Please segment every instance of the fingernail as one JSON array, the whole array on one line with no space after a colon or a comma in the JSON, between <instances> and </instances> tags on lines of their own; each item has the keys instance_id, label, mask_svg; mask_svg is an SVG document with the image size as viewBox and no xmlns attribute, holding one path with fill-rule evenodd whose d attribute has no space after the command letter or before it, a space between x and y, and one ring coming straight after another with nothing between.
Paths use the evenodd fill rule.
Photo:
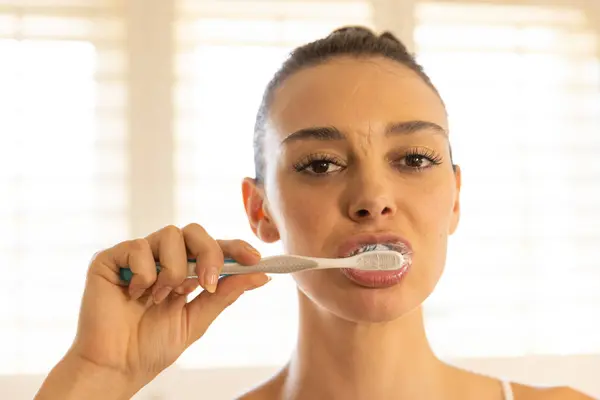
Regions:
<instances>
[{"instance_id":1,"label":"fingernail","mask_svg":"<svg viewBox=\"0 0 600 400\"><path fill-rule=\"evenodd\" d=\"M173 288L167 287L163 287L159 289L154 293L154 300L155 304L158 304L162 302L170 293L172 289Z\"/></svg>"},{"instance_id":2,"label":"fingernail","mask_svg":"<svg viewBox=\"0 0 600 400\"><path fill-rule=\"evenodd\" d=\"M207 267L204 278L204 288L211 293L215 293L217 284L219 278L218 269L214 267Z\"/></svg>"},{"instance_id":3,"label":"fingernail","mask_svg":"<svg viewBox=\"0 0 600 400\"><path fill-rule=\"evenodd\" d=\"M261 257L261 256L260 252L250 245L248 244L246 244L245 247L247 251L259 257Z\"/></svg>"}]
</instances>

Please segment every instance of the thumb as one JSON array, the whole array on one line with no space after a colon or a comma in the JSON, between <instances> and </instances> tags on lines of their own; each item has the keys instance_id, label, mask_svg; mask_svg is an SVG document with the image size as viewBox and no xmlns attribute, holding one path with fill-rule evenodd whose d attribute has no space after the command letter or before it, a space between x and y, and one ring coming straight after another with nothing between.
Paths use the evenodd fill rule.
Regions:
<instances>
[{"instance_id":1,"label":"thumb","mask_svg":"<svg viewBox=\"0 0 600 400\"><path fill-rule=\"evenodd\" d=\"M232 304L245 292L261 287L272 279L263 273L255 273L251 274L235 275L221 279L214 294L205 290L185 306L186 310L189 330L188 331L188 340L187 347L204 335L208 328L213 322L226 308Z\"/></svg>"}]
</instances>

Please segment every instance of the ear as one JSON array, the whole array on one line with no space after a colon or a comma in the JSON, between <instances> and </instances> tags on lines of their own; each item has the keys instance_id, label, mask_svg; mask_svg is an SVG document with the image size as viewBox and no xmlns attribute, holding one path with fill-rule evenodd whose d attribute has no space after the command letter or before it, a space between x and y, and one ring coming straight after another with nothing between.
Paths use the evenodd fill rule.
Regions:
<instances>
[{"instance_id":1,"label":"ear","mask_svg":"<svg viewBox=\"0 0 600 400\"><path fill-rule=\"evenodd\" d=\"M456 185L455 192L454 203L452 211L452 215L450 225L449 234L452 235L456 231L460 218L460 194L462 182L461 170L459 166L455 164L454 168L455 184Z\"/></svg>"},{"instance_id":2,"label":"ear","mask_svg":"<svg viewBox=\"0 0 600 400\"><path fill-rule=\"evenodd\" d=\"M260 185L256 183L255 179L249 178L245 178L242 183L242 192L245 210L251 229L258 238L267 243L273 243L279 240L280 236L277 228L273 220L269 214L268 208L265 199L264 188Z\"/></svg>"}]
</instances>

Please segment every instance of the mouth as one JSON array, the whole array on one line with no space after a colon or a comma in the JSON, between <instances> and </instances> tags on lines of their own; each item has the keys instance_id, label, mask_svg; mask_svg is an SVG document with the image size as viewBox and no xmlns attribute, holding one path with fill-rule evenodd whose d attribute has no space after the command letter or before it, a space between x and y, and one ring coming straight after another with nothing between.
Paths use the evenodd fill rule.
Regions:
<instances>
[{"instance_id":1,"label":"mouth","mask_svg":"<svg viewBox=\"0 0 600 400\"><path fill-rule=\"evenodd\" d=\"M346 242L339 248L339 257L351 257L363 253L373 251L383 251L390 250L400 252L404 257L405 263L399 270L385 271L367 271L356 269L340 269L341 273L353 283L363 287L372 288L383 288L393 286L400 283L409 270L412 263L412 248L409 242L400 236L393 234L374 234L370 235L363 235L354 237Z\"/></svg>"}]
</instances>

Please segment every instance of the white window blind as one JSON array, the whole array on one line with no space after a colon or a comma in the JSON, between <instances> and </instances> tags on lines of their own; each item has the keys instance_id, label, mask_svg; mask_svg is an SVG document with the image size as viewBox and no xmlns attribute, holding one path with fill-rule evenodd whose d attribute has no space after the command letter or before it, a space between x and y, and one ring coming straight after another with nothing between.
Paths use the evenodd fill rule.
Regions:
<instances>
[{"instance_id":1,"label":"white window blind","mask_svg":"<svg viewBox=\"0 0 600 400\"><path fill-rule=\"evenodd\" d=\"M440 354L452 356L508 356L512 355L598 353L600 349L600 198L600 75L598 32L591 29L584 10L571 8L465 4L421 3L417 10L415 41L419 58L446 100L449 112L455 161L463 167L462 220L457 233L452 239L445 275L426 308L431 339Z\"/></svg>"},{"instance_id":2,"label":"white window blind","mask_svg":"<svg viewBox=\"0 0 600 400\"><path fill-rule=\"evenodd\" d=\"M266 84L294 47L325 35L339 27L350 24L371 25L371 11L368 2L206 1L180 0L178 7L177 36L176 155L176 213L179 223L200 222L215 238L244 238L267 255L279 252L278 246L265 246L255 240L246 221L240 189L241 179L254 174L252 141L254 121ZM294 282L289 277L276 277L268 286L255 293L249 293L219 318L204 338L185 353L178 363L183 367L260 365L279 364L286 361L295 342L296 326L296 297Z\"/></svg>"},{"instance_id":3,"label":"white window blind","mask_svg":"<svg viewBox=\"0 0 600 400\"><path fill-rule=\"evenodd\" d=\"M73 339L87 264L95 251L127 235L126 203L125 118L124 56L122 52L123 28L112 0L49 1L37 0L4 1L0 2L0 274L2 281L0 302L0 374L44 373L61 358Z\"/></svg>"},{"instance_id":4,"label":"white window blind","mask_svg":"<svg viewBox=\"0 0 600 400\"><path fill-rule=\"evenodd\" d=\"M280 248L258 244L246 224L240 193L240 178L253 173L251 128L266 83L292 48L348 24L372 25L371 3L383 8L387 1L219 1L165 0L177 2L175 55L166 42L157 47L143 40L143 31L156 23L166 33L172 22L159 3L123 2L116 0L0 0L0 272L4 278L0 295L0 374L47 372L72 341L86 266L92 254L102 247L167 223L201 222L216 238L246 238L268 256ZM600 304L598 250L600 239L600 163L600 125L598 44L581 9L423 3L417 10L415 42L422 61L448 103L456 161L464 167L463 218L458 232L451 242L447 271L426 310L434 347L448 356L482 356L542 353L600 352L596 314ZM279 364L286 360L295 340L297 314L294 283L290 278L278 277L268 287L243 296L179 362L182 367ZM154 77L170 79L171 60L175 70L175 136L169 130L170 113L156 114L154 108L168 109L169 101L144 101L162 98L164 84L151 85ZM175 210L153 191L146 190L156 184L173 188ZM174 140L174 178L170 158L152 153ZM157 122L148 155L144 135L149 126L140 122ZM126 17L136 21L133 40L125 41ZM137 61L134 69L127 62L127 53ZM144 9L153 8L152 17L144 17ZM135 96L127 96L127 87L135 87ZM155 68L145 68L140 55ZM158 178L155 171L169 171Z\"/></svg>"}]
</instances>

